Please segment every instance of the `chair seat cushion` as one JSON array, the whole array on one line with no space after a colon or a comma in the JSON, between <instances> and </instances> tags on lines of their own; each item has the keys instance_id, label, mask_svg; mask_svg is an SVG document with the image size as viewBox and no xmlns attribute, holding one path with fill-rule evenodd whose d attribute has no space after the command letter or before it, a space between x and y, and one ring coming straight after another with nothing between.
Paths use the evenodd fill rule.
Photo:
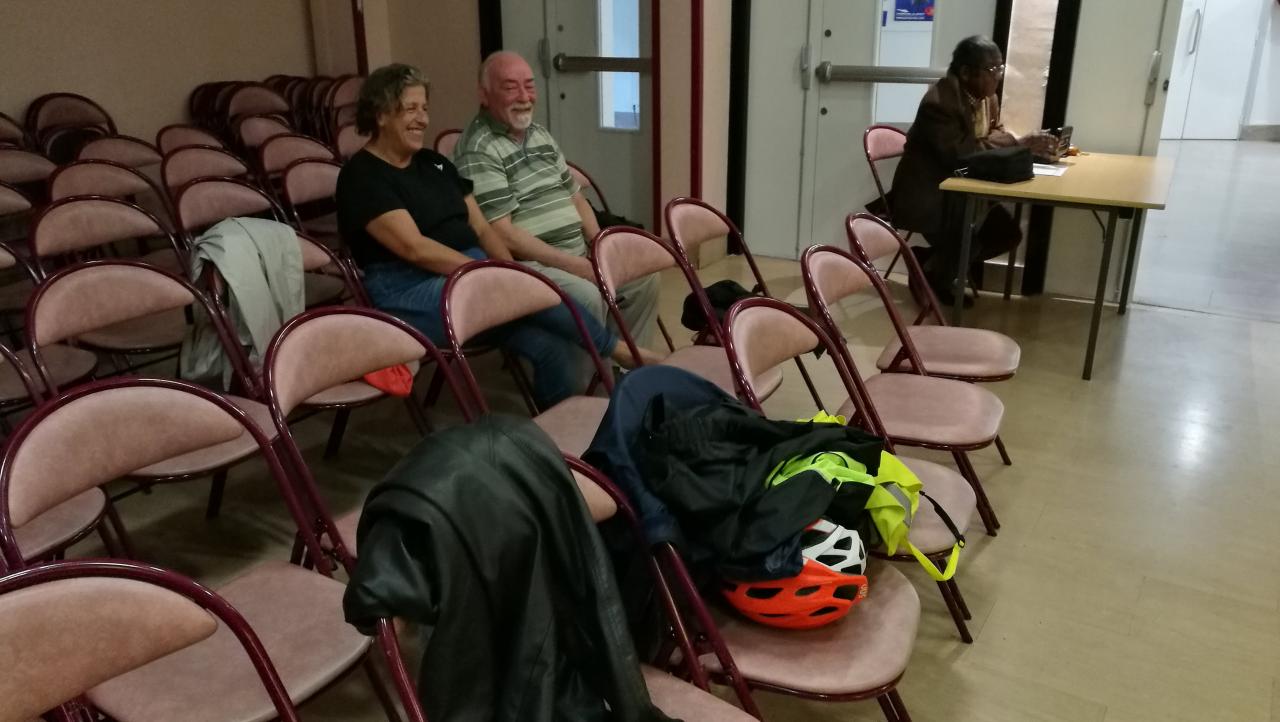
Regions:
<instances>
[{"instance_id":1,"label":"chair seat cushion","mask_svg":"<svg viewBox=\"0 0 1280 722\"><path fill-rule=\"evenodd\" d=\"M582 456L590 445L607 410L609 401L605 398L582 396L573 396L559 403L535 417L533 421L548 434L562 452L578 457Z\"/></svg>"},{"instance_id":2,"label":"chair seat cushion","mask_svg":"<svg viewBox=\"0 0 1280 722\"><path fill-rule=\"evenodd\" d=\"M387 395L362 380L355 380L331 387L305 400L302 405L311 406L347 406L363 404L380 398ZM421 365L418 361L406 364L412 375L416 377Z\"/></svg>"},{"instance_id":3,"label":"chair seat cushion","mask_svg":"<svg viewBox=\"0 0 1280 722\"><path fill-rule=\"evenodd\" d=\"M252 436L246 431L235 439L186 453L148 466L133 473L132 477L161 478L171 478L203 475L236 463L258 452L259 448ZM228 400L244 411L270 441L278 436L267 406L258 402L234 396L225 396Z\"/></svg>"},{"instance_id":4,"label":"chair seat cushion","mask_svg":"<svg viewBox=\"0 0 1280 722\"><path fill-rule=\"evenodd\" d=\"M102 490L96 487L85 491L46 511L14 531L18 546L26 560L38 559L52 551L59 549L91 527L100 519L105 509L106 497Z\"/></svg>"},{"instance_id":5,"label":"chair seat cushion","mask_svg":"<svg viewBox=\"0 0 1280 722\"><path fill-rule=\"evenodd\" d=\"M929 375L968 380L994 380L1006 378L1015 374L1020 364L1020 347L1012 338L1000 333L984 329L928 325L910 327L909 333ZM896 338L882 351L876 365L882 372L887 370L901 348L901 342ZM910 372L912 368L909 360L905 360L894 370Z\"/></svg>"},{"instance_id":6,"label":"chair seat cushion","mask_svg":"<svg viewBox=\"0 0 1280 722\"><path fill-rule=\"evenodd\" d=\"M980 447L991 442L998 433L1004 410L1001 400L985 388L961 381L909 374L890 373L872 376L866 380L866 386L887 433L895 442L911 445L926 445L964 447ZM854 409L852 401L847 400L838 413L850 417Z\"/></svg>"},{"instance_id":7,"label":"chair seat cushion","mask_svg":"<svg viewBox=\"0 0 1280 722\"><path fill-rule=\"evenodd\" d=\"M673 718L701 722L754 722L754 718L738 708L701 689L672 675L647 665L642 665L641 670L652 701L661 711Z\"/></svg>"},{"instance_id":8,"label":"chair seat cushion","mask_svg":"<svg viewBox=\"0 0 1280 722\"><path fill-rule=\"evenodd\" d=\"M944 466L923 460L899 456L900 461L920 479L924 491L943 508L961 534L966 534L976 507L976 497L971 485L957 472ZM910 529L909 539L922 553L929 554L950 551L956 540L928 499L921 499ZM907 555L906 551L899 548L898 555Z\"/></svg>"},{"instance_id":9,"label":"chair seat cushion","mask_svg":"<svg viewBox=\"0 0 1280 722\"><path fill-rule=\"evenodd\" d=\"M60 344L54 344L41 348L41 356L54 384L61 388L65 388L91 375L97 367L98 357L93 352ZM17 372L7 363L0 363L0 403L26 399L28 395ZM24 366L37 390L44 391L45 387L37 371L29 350L24 349L16 354Z\"/></svg>"},{"instance_id":10,"label":"chair seat cushion","mask_svg":"<svg viewBox=\"0 0 1280 722\"><path fill-rule=\"evenodd\" d=\"M736 396L733 372L724 349L717 346L695 345L678 349L662 361L662 365L669 365L686 370L714 383L727 393ZM761 402L774 393L780 385L783 377L781 366L775 366L757 377L754 384Z\"/></svg>"},{"instance_id":11,"label":"chair seat cushion","mask_svg":"<svg viewBox=\"0 0 1280 722\"><path fill-rule=\"evenodd\" d=\"M180 346L187 331L187 325L184 309L176 308L114 324L83 333L78 337L82 342L97 348L119 351L132 351L168 349Z\"/></svg>"},{"instance_id":12,"label":"chair seat cushion","mask_svg":"<svg viewBox=\"0 0 1280 722\"><path fill-rule=\"evenodd\" d=\"M903 674L914 646L920 611L919 600L914 588L901 572L884 563L876 563L869 569L869 595L846 617L834 623L811 630L794 630L769 627L726 612L717 617L717 624L740 671L750 681L808 693L829 694L846 694L870 691L891 683ZM702 657L708 669L720 671L720 664L712 653Z\"/></svg>"},{"instance_id":13,"label":"chair seat cushion","mask_svg":"<svg viewBox=\"0 0 1280 722\"><path fill-rule=\"evenodd\" d=\"M335 303L340 299L346 289L344 281L338 277L317 273L304 273L304 300L306 308Z\"/></svg>"},{"instance_id":14,"label":"chair seat cushion","mask_svg":"<svg viewBox=\"0 0 1280 722\"><path fill-rule=\"evenodd\" d=\"M216 590L245 618L260 639L293 701L300 702L315 694L359 661L372 642L344 621L341 602L345 584L284 562L267 562ZM214 636L100 685L87 693L92 703L112 718L124 722L148 720L183 720L187 722L264 722L277 717L252 665L229 628L221 624Z\"/></svg>"}]
</instances>

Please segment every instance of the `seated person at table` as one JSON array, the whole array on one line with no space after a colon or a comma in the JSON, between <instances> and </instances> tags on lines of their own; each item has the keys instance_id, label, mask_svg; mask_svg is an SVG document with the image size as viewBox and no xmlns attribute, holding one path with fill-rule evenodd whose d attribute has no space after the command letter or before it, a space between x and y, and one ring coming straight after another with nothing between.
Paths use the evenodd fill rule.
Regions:
<instances>
[{"instance_id":1,"label":"seated person at table","mask_svg":"<svg viewBox=\"0 0 1280 722\"><path fill-rule=\"evenodd\" d=\"M1019 139L1005 129L1000 120L1000 106L996 91L1006 70L1000 49L986 37L974 36L962 40L955 49L947 75L929 88L923 97L914 122L909 131L904 152L894 177L890 198L892 218L898 228L922 234L932 250L924 252L926 277L942 303L950 305L953 301L951 287L957 275L963 218L962 203L947 202L938 186L955 172L963 157L982 150L1019 145L1028 146L1036 155L1048 155L1056 148L1056 138L1040 131ZM1013 249L1021 239L1021 231L1005 208L995 205L973 235L970 256L976 266L973 277L979 278L982 262Z\"/></svg>"},{"instance_id":2,"label":"seated person at table","mask_svg":"<svg viewBox=\"0 0 1280 722\"><path fill-rule=\"evenodd\" d=\"M450 160L423 146L428 120L428 82L415 67L394 64L373 71L362 86L357 104L357 127L372 139L345 164L338 177L337 194L338 217L341 231L365 277L365 286L375 306L410 323L439 345L446 342L441 311L443 289L448 274L471 261L485 258L512 259L503 240L487 223L474 200L471 183L459 175ZM504 325L485 337L486 342L499 343L532 364L535 401L544 409L576 392L587 380L575 377L572 356L581 340L569 310L561 305ZM589 314L580 310L598 352L625 367L635 365L624 343Z\"/></svg>"}]
</instances>

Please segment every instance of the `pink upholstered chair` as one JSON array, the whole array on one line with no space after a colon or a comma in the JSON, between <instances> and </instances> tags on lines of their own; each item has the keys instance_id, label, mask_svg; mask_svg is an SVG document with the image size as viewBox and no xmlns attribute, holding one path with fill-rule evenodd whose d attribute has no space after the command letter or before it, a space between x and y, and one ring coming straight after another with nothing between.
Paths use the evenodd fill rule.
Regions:
<instances>
[{"instance_id":1,"label":"pink upholstered chair","mask_svg":"<svg viewBox=\"0 0 1280 722\"><path fill-rule=\"evenodd\" d=\"M281 180L281 196L283 204L295 228L330 248L340 248L344 246L338 227L334 208L338 175L341 169L341 164L333 160L303 158L292 162L284 169Z\"/></svg>"},{"instance_id":2,"label":"pink upholstered chair","mask_svg":"<svg viewBox=\"0 0 1280 722\"><path fill-rule=\"evenodd\" d=\"M45 198L45 182L57 167L52 161L40 154L18 148L10 148L0 147L0 181L21 190L30 198L39 200Z\"/></svg>"},{"instance_id":3,"label":"pink upholstered chair","mask_svg":"<svg viewBox=\"0 0 1280 722\"><path fill-rule=\"evenodd\" d=\"M188 183L199 178L212 177L247 179L251 174L251 169L242 159L221 147L207 146L182 146L168 152L161 166L161 179L170 198L171 204L176 205L176 192Z\"/></svg>"},{"instance_id":4,"label":"pink upholstered chair","mask_svg":"<svg viewBox=\"0 0 1280 722\"><path fill-rule=\"evenodd\" d=\"M276 115L287 118L291 110L288 101L276 91L264 84L252 83L243 83L228 97L226 115L229 121L239 118L254 115Z\"/></svg>"},{"instance_id":5,"label":"pink upholstered chair","mask_svg":"<svg viewBox=\"0 0 1280 722\"><path fill-rule=\"evenodd\" d=\"M149 209L164 221L166 230L172 230L175 226L172 210L168 203L168 194L151 178L134 168L109 160L81 160L58 169L49 179L49 194L51 202L75 196L102 196L124 200Z\"/></svg>"},{"instance_id":6,"label":"pink upholstered chair","mask_svg":"<svg viewBox=\"0 0 1280 722\"><path fill-rule=\"evenodd\" d=\"M323 560L315 530L331 521L317 498L302 499L283 469L266 432L236 405L209 390L185 382L154 379L116 379L79 387L38 408L12 436L0 464L0 552L11 570L26 564L12 530L65 502L139 468L248 436L262 459L308 549ZM237 609L257 633L294 705L306 701L358 665L363 665L380 692L390 719L397 719L370 660L373 642L345 622L341 608L345 585L329 576L330 566L319 564L314 572L282 561L260 563L215 591ZM214 709L216 718L232 720L273 719L274 709L268 697L246 693L258 686L248 670L234 671L222 663L228 639L222 638L157 660L109 685L93 689L87 700L114 720L190 719L190 709ZM379 652L398 673L397 690L410 711L416 708L398 648L388 619L380 621L376 638ZM60 453L69 447L83 451L77 454Z\"/></svg>"},{"instance_id":7,"label":"pink upholstered chair","mask_svg":"<svg viewBox=\"0 0 1280 722\"><path fill-rule=\"evenodd\" d=\"M746 382L746 373L783 362L794 355L818 348L829 352L848 399L853 402L850 424L857 423L871 433L884 439L887 452L897 453L892 437L886 433L878 408L867 397L865 385L837 351L838 342L814 321L791 307L766 299L745 302L731 310L728 334L741 398L752 407L762 411L758 392L754 384ZM899 459L920 478L926 493L945 511L955 528L950 528L929 502L922 500L911 526L909 540L941 570L945 569L957 535L964 536L977 505L977 497L965 478L948 468L926 461L899 455ZM957 582L953 578L937 584L962 640L968 643L973 641L965 621L970 618ZM872 554L913 567L916 559L903 549L890 558L881 547Z\"/></svg>"},{"instance_id":8,"label":"pink upholstered chair","mask_svg":"<svg viewBox=\"0 0 1280 722\"><path fill-rule=\"evenodd\" d=\"M0 113L0 145L7 145L18 148L29 149L33 147L31 140L28 136L26 131L19 122L4 113Z\"/></svg>"},{"instance_id":9,"label":"pink upholstered chair","mask_svg":"<svg viewBox=\"0 0 1280 722\"><path fill-rule=\"evenodd\" d=\"M362 76L348 75L339 78L329 87L323 99L322 112L323 131L321 135L330 141L335 137L337 128L342 124L354 120L354 107L364 80Z\"/></svg>"},{"instance_id":10,"label":"pink upholstered chair","mask_svg":"<svg viewBox=\"0 0 1280 722\"><path fill-rule=\"evenodd\" d=\"M703 244L717 238L726 237L730 249L739 248L755 280L755 285L752 291L771 296L769 289L741 233L730 219L717 209L701 200L685 197L678 197L669 201L664 208L664 220L669 234L677 251L681 253L690 268L695 267L691 259ZM794 361L812 397L817 402L819 397L802 360L798 356Z\"/></svg>"},{"instance_id":11,"label":"pink upholstered chair","mask_svg":"<svg viewBox=\"0 0 1280 722\"><path fill-rule=\"evenodd\" d=\"M41 95L28 106L25 117L25 126L31 134L38 150L47 157L60 164L73 160L81 145L94 138L109 135L115 135L118 131L112 118L99 104L84 96L72 93L59 92Z\"/></svg>"},{"instance_id":12,"label":"pink upholstered chair","mask_svg":"<svg viewBox=\"0 0 1280 722\"><path fill-rule=\"evenodd\" d=\"M591 175L582 167L570 161L566 161L568 167L571 175L582 190L584 194L589 192L594 194L605 212L611 213L612 212L605 196L602 190Z\"/></svg>"},{"instance_id":13,"label":"pink upholstered chair","mask_svg":"<svg viewBox=\"0 0 1280 722\"><path fill-rule=\"evenodd\" d=\"M595 348L578 312L570 303L567 295L546 277L518 263L487 260L472 262L454 271L446 282L443 295L443 313L445 329L463 381L472 395L475 406L481 413L488 413L488 406L463 351L464 346L485 331L542 310L565 304L574 318L581 338L597 374L609 393L613 389L612 373ZM564 453L579 456L587 449L608 407L608 399L591 396L572 396L535 416L533 421L544 430Z\"/></svg>"},{"instance_id":14,"label":"pink upholstered chair","mask_svg":"<svg viewBox=\"0 0 1280 722\"><path fill-rule=\"evenodd\" d=\"M260 169L269 177L276 178L292 163L299 160L308 159L337 161L338 157L332 148L315 138L294 133L275 136L266 140L259 148L259 159Z\"/></svg>"},{"instance_id":15,"label":"pink upholstered chair","mask_svg":"<svg viewBox=\"0 0 1280 722\"><path fill-rule=\"evenodd\" d=\"M161 153L166 156L176 149L193 145L215 147L224 147L223 143L217 136L202 128L183 124L172 124L162 128L157 132L156 145Z\"/></svg>"},{"instance_id":16,"label":"pink upholstered chair","mask_svg":"<svg viewBox=\"0 0 1280 722\"><path fill-rule=\"evenodd\" d=\"M973 487L978 499L978 508L989 534L994 535L1000 525L984 491L982 483L968 458L968 452L984 448L996 442L1004 411L1003 404L994 394L976 385L951 379L922 375L918 372L878 374L862 381L840 329L831 314L831 306L839 300L883 280L868 263L873 282L848 254L833 248L814 246L802 256L802 269L812 308L837 343L850 374L866 387L865 400L876 408L888 436L898 445L937 449L951 453L960 471ZM839 413L851 417L856 411L856 397L851 396Z\"/></svg>"},{"instance_id":17,"label":"pink upholstered chair","mask_svg":"<svg viewBox=\"0 0 1280 722\"><path fill-rule=\"evenodd\" d=\"M113 135L94 139L81 146L76 156L76 160L109 160L133 168L142 168L159 165L164 158L157 148L146 141L129 136Z\"/></svg>"},{"instance_id":18,"label":"pink upholstered chair","mask_svg":"<svg viewBox=\"0 0 1280 722\"><path fill-rule=\"evenodd\" d=\"M114 561L56 562L0 577L0 647L7 649L8 670L0 682L0 719L13 720L55 719L61 722L82 719L83 705L93 699L118 695L147 673L130 674L170 654L187 653L210 642L220 631L227 644L217 664L247 678L256 674L260 691L265 693L277 720L297 722L297 713L260 639L238 611L222 597L194 581L155 567ZM194 680L187 678L175 680L175 687L189 686ZM209 711L189 709L186 713L203 716Z\"/></svg>"},{"instance_id":19,"label":"pink upholstered chair","mask_svg":"<svg viewBox=\"0 0 1280 722\"><path fill-rule=\"evenodd\" d=\"M884 218L892 223L889 199L879 171L879 163L901 157L904 153L907 135L903 130L891 125L876 124L867 128L863 136L864 153L879 195L879 199L884 211ZM886 277L891 274L901 255L900 250L893 258L884 273ZM911 234L909 232L906 240L910 239Z\"/></svg>"},{"instance_id":20,"label":"pink upholstered chair","mask_svg":"<svg viewBox=\"0 0 1280 722\"><path fill-rule=\"evenodd\" d=\"M633 337L617 305L617 289L635 279L669 268L678 267L698 301L716 345L690 345L673 351L662 363L687 370L711 381L729 393L735 391L735 381L723 344L721 330L695 274L683 257L665 242L653 235L638 229L615 227L602 230L593 243L592 261L595 268L597 283L601 290L610 318L635 357L640 357ZM782 379L781 371L774 367L756 382L765 398L778 388Z\"/></svg>"},{"instance_id":21,"label":"pink upholstered chair","mask_svg":"<svg viewBox=\"0 0 1280 722\"><path fill-rule=\"evenodd\" d=\"M35 382L22 359L4 344L0 344L0 429L6 437L11 430L7 417L16 410L38 402L44 397L37 389Z\"/></svg>"},{"instance_id":22,"label":"pink upholstered chair","mask_svg":"<svg viewBox=\"0 0 1280 722\"><path fill-rule=\"evenodd\" d=\"M454 150L462 134L462 129L446 129L440 132L436 137L433 146L435 151L447 157L452 158Z\"/></svg>"},{"instance_id":23,"label":"pink upholstered chair","mask_svg":"<svg viewBox=\"0 0 1280 722\"><path fill-rule=\"evenodd\" d=\"M252 153L267 140L277 135L294 133L294 129L286 122L276 115L250 115L239 117L235 122L235 137L245 151Z\"/></svg>"},{"instance_id":24,"label":"pink upholstered chair","mask_svg":"<svg viewBox=\"0 0 1280 722\"><path fill-rule=\"evenodd\" d=\"M348 123L339 126L334 142L338 150L340 158L345 160L350 158L365 146L370 137L361 134L354 123Z\"/></svg>"}]
</instances>

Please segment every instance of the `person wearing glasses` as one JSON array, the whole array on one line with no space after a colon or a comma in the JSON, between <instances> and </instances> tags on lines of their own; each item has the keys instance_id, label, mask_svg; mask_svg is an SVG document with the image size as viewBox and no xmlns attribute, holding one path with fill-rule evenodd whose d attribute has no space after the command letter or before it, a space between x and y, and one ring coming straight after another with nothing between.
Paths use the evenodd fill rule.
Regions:
<instances>
[{"instance_id":1,"label":"person wearing glasses","mask_svg":"<svg viewBox=\"0 0 1280 722\"><path fill-rule=\"evenodd\" d=\"M963 157L982 150L1019 145L1028 146L1034 155L1052 155L1056 148L1057 138L1041 130L1019 138L1007 131L1000 120L1000 104L997 92L1006 69L1000 48L986 36L971 36L957 44L946 76L931 86L922 99L914 122L908 133L905 150L895 174L890 195L890 205L894 226L921 234L930 247L917 250L930 285L943 305L954 303L951 287L959 266L959 248L963 223L960 204L947 204L938 184L954 174ZM975 267L969 276L980 281L982 262L1011 250L1021 241L1021 231L1006 208L995 204L973 236L971 257Z\"/></svg>"}]
</instances>

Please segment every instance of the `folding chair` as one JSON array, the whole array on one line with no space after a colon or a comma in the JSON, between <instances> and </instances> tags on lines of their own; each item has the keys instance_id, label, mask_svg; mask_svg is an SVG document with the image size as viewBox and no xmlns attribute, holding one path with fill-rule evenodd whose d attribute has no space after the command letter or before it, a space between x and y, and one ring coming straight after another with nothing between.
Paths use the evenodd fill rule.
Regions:
<instances>
[{"instance_id":1,"label":"folding chair","mask_svg":"<svg viewBox=\"0 0 1280 722\"><path fill-rule=\"evenodd\" d=\"M43 95L33 100L26 111L25 126L32 136L36 147L42 154L59 164L71 161L83 143L97 137L114 135L118 132L113 119L100 105L83 95L59 92Z\"/></svg>"},{"instance_id":2,"label":"folding chair","mask_svg":"<svg viewBox=\"0 0 1280 722\"><path fill-rule=\"evenodd\" d=\"M24 127L14 119L4 113L0 113L0 146L6 145L23 149L31 149L33 145Z\"/></svg>"},{"instance_id":3,"label":"folding chair","mask_svg":"<svg viewBox=\"0 0 1280 722\"><path fill-rule=\"evenodd\" d=\"M446 129L440 132L436 137L433 146L434 150L444 156L452 158L454 150L462 134L462 129Z\"/></svg>"},{"instance_id":4,"label":"folding chair","mask_svg":"<svg viewBox=\"0 0 1280 722\"><path fill-rule=\"evenodd\" d=\"M281 175L281 200L295 228L330 248L343 248L344 244L338 229L335 209L337 180L342 164L332 160L300 159L288 164Z\"/></svg>"},{"instance_id":5,"label":"folding chair","mask_svg":"<svg viewBox=\"0 0 1280 722\"><path fill-rule=\"evenodd\" d=\"M664 209L664 221L674 246L690 268L694 267L690 257L705 243L716 238L727 237L729 247L740 249L756 282L751 292L771 296L769 289L741 233L728 217L712 206L700 200L686 197L677 197L668 202ZM818 403L819 396L801 358L797 357L794 361L812 398Z\"/></svg>"},{"instance_id":6,"label":"folding chair","mask_svg":"<svg viewBox=\"0 0 1280 722\"><path fill-rule=\"evenodd\" d=\"M226 116L228 123L233 123L236 119L253 115L276 115L287 118L291 111L288 101L276 91L265 84L253 83L243 83L231 94L227 101Z\"/></svg>"},{"instance_id":7,"label":"folding chair","mask_svg":"<svg viewBox=\"0 0 1280 722\"><path fill-rule=\"evenodd\" d=\"M168 195L153 179L134 168L111 160L81 160L59 168L49 179L49 197L52 202L75 196L103 196L127 201L145 208L144 203L151 206L148 210L162 217L167 231L175 228L173 212L168 202Z\"/></svg>"},{"instance_id":8,"label":"folding chair","mask_svg":"<svg viewBox=\"0 0 1280 722\"><path fill-rule=\"evenodd\" d=\"M130 136L112 135L94 139L82 145L76 156L76 160L109 160L133 168L142 168L159 165L164 158L156 147L145 141Z\"/></svg>"},{"instance_id":9,"label":"folding chair","mask_svg":"<svg viewBox=\"0 0 1280 722\"><path fill-rule=\"evenodd\" d=\"M277 135L294 133L294 129L286 122L276 115L250 115L237 118L234 123L235 139L246 153L253 154L267 140Z\"/></svg>"},{"instance_id":10,"label":"folding chair","mask_svg":"<svg viewBox=\"0 0 1280 722\"><path fill-rule=\"evenodd\" d=\"M172 124L162 128L157 132L156 145L161 153L166 156L176 149L193 145L215 147L223 147L222 141L215 135L199 127L182 124Z\"/></svg>"},{"instance_id":11,"label":"folding chair","mask_svg":"<svg viewBox=\"0 0 1280 722\"><path fill-rule=\"evenodd\" d=\"M334 141L342 160L348 159L361 150L369 140L369 136L361 134L354 123L348 123L339 126Z\"/></svg>"},{"instance_id":12,"label":"folding chair","mask_svg":"<svg viewBox=\"0 0 1280 722\"><path fill-rule=\"evenodd\" d=\"M251 169L242 159L222 147L206 146L181 146L166 154L161 166L161 178L169 197L171 206L176 206L176 192L188 183L199 178L208 177L234 178L248 180L251 175Z\"/></svg>"},{"instance_id":13,"label":"folding chair","mask_svg":"<svg viewBox=\"0 0 1280 722\"><path fill-rule=\"evenodd\" d=\"M883 124L875 124L865 130L863 136L864 153L879 195L879 200L884 210L884 218L892 224L891 211L888 196L879 173L878 163L900 157L905 153L906 133L895 126ZM892 259L888 267L884 272L885 278L891 274L903 251L899 251ZM910 239L911 234L909 232L906 240Z\"/></svg>"},{"instance_id":14,"label":"folding chair","mask_svg":"<svg viewBox=\"0 0 1280 722\"><path fill-rule=\"evenodd\" d=\"M47 198L45 182L57 167L52 161L38 153L17 148L0 147L0 182L15 188L38 204Z\"/></svg>"}]
</instances>

